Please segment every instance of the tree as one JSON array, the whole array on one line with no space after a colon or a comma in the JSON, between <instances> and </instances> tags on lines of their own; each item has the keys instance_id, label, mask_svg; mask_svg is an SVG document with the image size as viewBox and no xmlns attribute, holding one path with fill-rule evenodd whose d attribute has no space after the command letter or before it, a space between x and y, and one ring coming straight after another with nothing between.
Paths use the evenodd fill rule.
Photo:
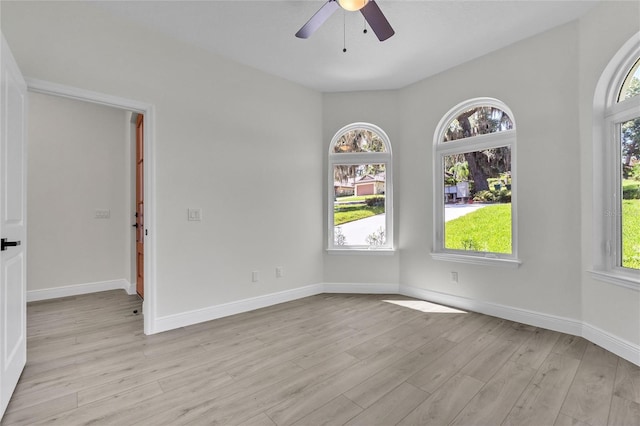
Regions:
<instances>
[{"instance_id":1,"label":"tree","mask_svg":"<svg viewBox=\"0 0 640 426\"><path fill-rule=\"evenodd\" d=\"M625 178L627 178L632 166L632 158L639 159L640 157L640 116L623 123L621 127L621 143L623 167L623 173ZM634 76L626 90L624 99L628 99L638 95L640 95L640 79Z\"/></svg>"},{"instance_id":2,"label":"tree","mask_svg":"<svg viewBox=\"0 0 640 426\"><path fill-rule=\"evenodd\" d=\"M478 106L462 113L452 122L444 137L445 142L506 130L513 128L513 123L506 113L499 109L488 106ZM474 191L476 192L489 189L487 179L511 171L511 155L509 147L500 147L482 151L470 152L463 154L468 166L468 169L474 183Z\"/></svg>"},{"instance_id":3,"label":"tree","mask_svg":"<svg viewBox=\"0 0 640 426\"><path fill-rule=\"evenodd\" d=\"M383 141L375 132L364 129L354 129L343 134L339 139L334 146L334 153L357 152L385 152L385 146Z\"/></svg>"},{"instance_id":4,"label":"tree","mask_svg":"<svg viewBox=\"0 0 640 426\"><path fill-rule=\"evenodd\" d=\"M375 132L365 129L354 129L343 134L335 144L333 148L335 153L364 152L385 152L386 149L383 140ZM357 177L369 174L376 175L385 171L384 165L378 164L368 164L364 165L336 165L334 168L334 181L344 183L355 183Z\"/></svg>"}]
</instances>

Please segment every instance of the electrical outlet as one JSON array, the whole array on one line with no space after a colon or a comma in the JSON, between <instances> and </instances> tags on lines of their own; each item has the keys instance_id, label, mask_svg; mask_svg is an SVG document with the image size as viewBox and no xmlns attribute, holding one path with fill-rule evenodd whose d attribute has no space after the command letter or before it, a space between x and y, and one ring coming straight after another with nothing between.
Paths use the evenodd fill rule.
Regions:
<instances>
[{"instance_id":1,"label":"electrical outlet","mask_svg":"<svg viewBox=\"0 0 640 426\"><path fill-rule=\"evenodd\" d=\"M452 271L451 274L451 282L456 283L458 283L458 272Z\"/></svg>"},{"instance_id":2,"label":"electrical outlet","mask_svg":"<svg viewBox=\"0 0 640 426\"><path fill-rule=\"evenodd\" d=\"M259 271L253 271L252 274L252 282L254 282L254 283L259 281Z\"/></svg>"},{"instance_id":3,"label":"electrical outlet","mask_svg":"<svg viewBox=\"0 0 640 426\"><path fill-rule=\"evenodd\" d=\"M276 278L280 278L283 277L284 273L283 268L281 267L276 267Z\"/></svg>"}]
</instances>

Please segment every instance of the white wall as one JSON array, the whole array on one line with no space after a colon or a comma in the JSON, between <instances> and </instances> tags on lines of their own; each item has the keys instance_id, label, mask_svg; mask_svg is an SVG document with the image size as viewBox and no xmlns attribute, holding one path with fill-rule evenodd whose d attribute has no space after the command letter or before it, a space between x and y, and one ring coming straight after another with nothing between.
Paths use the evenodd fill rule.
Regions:
<instances>
[{"instance_id":1,"label":"white wall","mask_svg":"<svg viewBox=\"0 0 640 426\"><path fill-rule=\"evenodd\" d=\"M382 256L346 257L325 256L325 280L331 282L391 282L396 272L398 284L491 305L502 305L511 310L541 314L552 320L566 321L567 326L584 322L586 328L625 344L640 345L640 294L636 291L594 281L585 271L591 267L592 200L591 115L595 84L606 63L622 44L640 29L638 2L604 3L582 19L513 45L400 90L398 100L394 92L325 94L324 145L342 125L352 121L364 120L399 131L393 132L396 215L399 265ZM438 121L453 106L464 100L483 96L495 97L505 102L513 111L517 125L519 256L523 263L517 270L434 261L429 256L433 236L432 151L433 135ZM459 272L460 284L449 283L450 271Z\"/></svg>"},{"instance_id":2,"label":"white wall","mask_svg":"<svg viewBox=\"0 0 640 426\"><path fill-rule=\"evenodd\" d=\"M25 76L150 103L155 106L156 201L157 223L157 315L162 317L322 282L322 198L317 195L322 185L321 94L172 40L119 19L115 19L90 5L76 2L2 2L2 29ZM187 222L187 208L202 208L202 222ZM251 273L254 269L261 272L261 282L251 283ZM284 277L275 279L275 266L284 267Z\"/></svg>"},{"instance_id":3,"label":"white wall","mask_svg":"<svg viewBox=\"0 0 640 426\"><path fill-rule=\"evenodd\" d=\"M395 167L398 163L398 158L402 150L397 148L400 144L399 113L399 99L397 91L386 91L382 92L328 93L323 95L323 139L322 147L323 169L328 169L328 155L330 142L336 132L346 125L355 122L368 122L379 126L389 137L392 149L393 159L394 187L397 182ZM369 283L384 284L397 284L399 276L399 254L397 250L393 255L349 254L331 254L325 253L324 262L324 281L328 283L352 283L365 284ZM324 213L323 224L324 233L323 248L327 248L327 226L326 213ZM394 215L394 241L397 245L399 224L398 217ZM328 194L327 180L323 179L323 194ZM323 207L323 212L327 212L327 200L325 195ZM394 198L400 192L395 189ZM397 198L393 202L397 206Z\"/></svg>"},{"instance_id":4,"label":"white wall","mask_svg":"<svg viewBox=\"0 0 640 426\"><path fill-rule=\"evenodd\" d=\"M128 280L130 273L129 187L130 183L126 154L128 150L126 114L120 110L52 96L29 93L28 187L28 291L116 280ZM110 219L95 219L95 209L110 210Z\"/></svg>"},{"instance_id":5,"label":"white wall","mask_svg":"<svg viewBox=\"0 0 640 426\"><path fill-rule=\"evenodd\" d=\"M83 4L3 4L2 29L25 75L155 104L157 118L158 314L168 315L325 281L329 283L393 283L546 316L579 325L582 321L632 345L640 345L638 292L592 281L585 271L591 263L591 161L590 112L595 84L609 58L640 26L637 2L604 2L584 18L523 41L397 91L320 94L113 19ZM508 269L435 261L429 256L432 238L432 137L439 119L458 102L480 96L496 97L511 107L518 127L518 221L520 268ZM353 121L367 121L382 127L393 145L396 254L392 256L326 255L326 156L330 139L339 128ZM203 208L203 222L193 224L186 221L187 207ZM261 270L264 280L257 284L249 283L251 270ZM274 279L274 266L285 266L285 278ZM449 272L459 271L459 285L449 283Z\"/></svg>"},{"instance_id":6,"label":"white wall","mask_svg":"<svg viewBox=\"0 0 640 426\"><path fill-rule=\"evenodd\" d=\"M593 265L594 242L592 238L593 230L593 209L594 193L592 184L593 180L593 113L594 97L596 86L605 68L621 47L632 37L637 37L640 30L640 2L613 2L600 5L580 21L579 91L581 172L582 188L581 220L583 289L582 294L582 316L585 323L598 329L603 330L637 345L640 341L640 292L592 279L591 275L587 272Z\"/></svg>"},{"instance_id":7,"label":"white wall","mask_svg":"<svg viewBox=\"0 0 640 426\"><path fill-rule=\"evenodd\" d=\"M401 232L400 282L409 286L561 317L578 319L581 315L580 294L580 242L579 211L580 207L579 140L577 129L577 24L573 23L558 28L472 61L402 90L402 144L397 149L406 153L398 168L403 188L399 211L402 228L412 232ZM432 150L433 137L438 121L454 106L460 102L474 97L492 97L502 100L512 109L517 128L518 252L522 265L517 269L510 269L436 261L429 258L433 236ZM408 185L424 181L424 189L410 197ZM459 272L459 284L452 284L448 278L451 271Z\"/></svg>"}]
</instances>

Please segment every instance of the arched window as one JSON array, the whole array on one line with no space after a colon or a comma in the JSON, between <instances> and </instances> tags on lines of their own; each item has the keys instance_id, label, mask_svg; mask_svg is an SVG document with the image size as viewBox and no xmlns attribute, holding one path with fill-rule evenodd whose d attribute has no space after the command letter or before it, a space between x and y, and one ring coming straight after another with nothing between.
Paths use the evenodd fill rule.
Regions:
<instances>
[{"instance_id":1,"label":"arched window","mask_svg":"<svg viewBox=\"0 0 640 426\"><path fill-rule=\"evenodd\" d=\"M393 250L392 189L391 145L388 136L379 127L366 123L353 123L341 129L334 135L329 148L328 163L329 167L328 174L328 250Z\"/></svg>"},{"instance_id":2,"label":"arched window","mask_svg":"<svg viewBox=\"0 0 640 426\"><path fill-rule=\"evenodd\" d=\"M516 131L513 115L505 104L493 98L477 98L462 103L454 107L441 119L434 136L434 247L432 255L435 259L460 261L470 263L488 263L518 266L515 218L516 179L515 172Z\"/></svg>"},{"instance_id":3,"label":"arched window","mask_svg":"<svg viewBox=\"0 0 640 426\"><path fill-rule=\"evenodd\" d=\"M633 288L640 288L640 183L640 41L637 33L613 58L603 73L598 84L594 98L594 273L596 278Z\"/></svg>"}]
</instances>

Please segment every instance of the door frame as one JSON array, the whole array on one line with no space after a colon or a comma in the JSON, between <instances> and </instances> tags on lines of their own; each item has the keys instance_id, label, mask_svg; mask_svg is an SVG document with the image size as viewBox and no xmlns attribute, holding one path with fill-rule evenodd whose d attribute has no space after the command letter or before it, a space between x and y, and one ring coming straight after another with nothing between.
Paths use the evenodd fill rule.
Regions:
<instances>
[{"instance_id":1,"label":"door frame","mask_svg":"<svg viewBox=\"0 0 640 426\"><path fill-rule=\"evenodd\" d=\"M25 78L28 91L83 101L142 114L144 119L143 149L145 153L144 184L145 203L144 208L145 228L144 277L144 292L145 296L142 307L144 319L144 332L147 336L162 331L157 329L157 310L155 276L156 268L156 245L155 238L156 234L155 199L155 155L154 151L155 131L155 106L151 104L60 84L31 78Z\"/></svg>"}]
</instances>

